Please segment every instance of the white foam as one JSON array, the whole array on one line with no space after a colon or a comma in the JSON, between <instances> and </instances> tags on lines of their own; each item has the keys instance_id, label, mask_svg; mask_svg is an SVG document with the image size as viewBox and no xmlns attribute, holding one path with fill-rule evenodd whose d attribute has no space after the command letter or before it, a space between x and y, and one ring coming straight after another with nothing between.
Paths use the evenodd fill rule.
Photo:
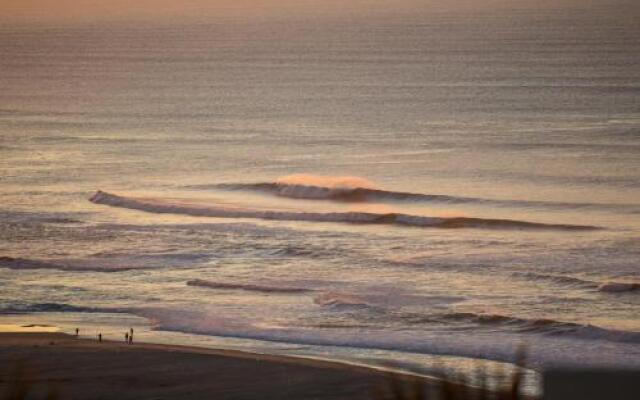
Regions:
<instances>
[{"instance_id":1,"label":"white foam","mask_svg":"<svg viewBox=\"0 0 640 400\"><path fill-rule=\"evenodd\" d=\"M527 335L500 332L476 333L448 331L444 332L427 331L420 329L389 330L363 329L358 330L334 328L296 328L285 326L266 325L256 320L231 319L222 317L214 310L197 310L142 309L135 312L154 321L158 330L175 331L216 336L241 338L312 345L321 345L390 350L429 354L453 355L510 362L514 361L516 352L525 339L528 346L528 360L532 366L538 367L554 365L607 366L640 368L640 360L637 356L637 343L600 341L561 336ZM586 345L591 351L584 351Z\"/></svg>"},{"instance_id":2,"label":"white foam","mask_svg":"<svg viewBox=\"0 0 640 400\"><path fill-rule=\"evenodd\" d=\"M276 180L276 184L289 185L297 185L301 186L334 189L342 189L365 188L372 189L377 187L377 185L371 181L365 178L354 176L329 176L305 174L295 174L281 177Z\"/></svg>"},{"instance_id":3,"label":"white foam","mask_svg":"<svg viewBox=\"0 0 640 400\"><path fill-rule=\"evenodd\" d=\"M339 307L371 307L372 305L368 303L366 299L361 296L356 295L330 291L331 292L326 292L319 295L314 298L314 303L315 303L321 306L334 308Z\"/></svg>"}]
</instances>

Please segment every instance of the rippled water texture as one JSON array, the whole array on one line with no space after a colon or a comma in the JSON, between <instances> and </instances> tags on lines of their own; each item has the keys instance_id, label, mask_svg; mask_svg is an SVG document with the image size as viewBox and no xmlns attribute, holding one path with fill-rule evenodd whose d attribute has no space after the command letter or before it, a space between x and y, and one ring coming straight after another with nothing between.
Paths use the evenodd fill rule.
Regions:
<instances>
[{"instance_id":1,"label":"rippled water texture","mask_svg":"<svg viewBox=\"0 0 640 400\"><path fill-rule=\"evenodd\" d=\"M108 24L44 27L2 26L0 35L0 324L16 326L31 323L108 331L134 323L150 327L149 336L194 343L202 339L253 341L251 347L368 361L384 358L419 364L424 353L510 361L518 344L527 343L533 367L551 364L640 366L640 45L635 14L604 6L586 10L484 13L445 12L366 18L271 21L213 20L191 24Z\"/></svg>"}]
</instances>

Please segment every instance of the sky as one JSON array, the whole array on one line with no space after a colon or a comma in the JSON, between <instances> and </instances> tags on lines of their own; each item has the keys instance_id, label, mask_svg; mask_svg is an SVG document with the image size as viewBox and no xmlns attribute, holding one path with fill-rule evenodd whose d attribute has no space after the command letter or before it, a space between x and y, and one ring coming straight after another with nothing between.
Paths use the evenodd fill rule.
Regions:
<instances>
[{"instance_id":1,"label":"sky","mask_svg":"<svg viewBox=\"0 0 640 400\"><path fill-rule=\"evenodd\" d=\"M612 0L434 0L0 0L0 21L16 23L66 22L140 19L145 20L157 20L190 17L212 18L219 17L249 17L304 16L317 17L346 15L351 16L390 12L403 13L476 9L487 11L509 8L528 7L540 8L559 7L587 7L594 4L611 4ZM633 4L634 0L613 0L622 7L626 4Z\"/></svg>"}]
</instances>

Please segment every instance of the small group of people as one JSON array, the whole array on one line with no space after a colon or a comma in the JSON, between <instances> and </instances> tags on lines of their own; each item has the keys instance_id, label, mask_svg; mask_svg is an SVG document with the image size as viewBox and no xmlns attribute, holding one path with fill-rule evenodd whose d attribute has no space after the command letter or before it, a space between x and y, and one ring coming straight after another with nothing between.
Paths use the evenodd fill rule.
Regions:
<instances>
[{"instance_id":1,"label":"small group of people","mask_svg":"<svg viewBox=\"0 0 640 400\"><path fill-rule=\"evenodd\" d=\"M131 327L129 331L125 333L125 343L132 344L133 342L133 337L134 331Z\"/></svg>"},{"instance_id":2,"label":"small group of people","mask_svg":"<svg viewBox=\"0 0 640 400\"><path fill-rule=\"evenodd\" d=\"M125 343L130 344L134 343L133 342L134 329L130 327L129 331L125 332ZM98 342L102 342L102 334L100 331L97 335ZM79 328L75 328L75 337L78 338L79 336Z\"/></svg>"}]
</instances>

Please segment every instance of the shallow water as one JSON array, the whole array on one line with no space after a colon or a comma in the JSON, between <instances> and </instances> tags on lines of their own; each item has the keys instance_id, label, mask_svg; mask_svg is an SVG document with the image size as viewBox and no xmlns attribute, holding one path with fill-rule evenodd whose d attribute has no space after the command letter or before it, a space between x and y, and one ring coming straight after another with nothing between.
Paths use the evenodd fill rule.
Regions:
<instances>
[{"instance_id":1,"label":"shallow water","mask_svg":"<svg viewBox=\"0 0 640 400\"><path fill-rule=\"evenodd\" d=\"M560 364L640 367L640 274L640 47L633 18L605 8L583 13L438 14L376 20L262 22L254 25L231 19L198 24L2 27L0 38L0 153L0 320L48 321L63 328L100 326L106 314L114 335L140 317L151 340L222 344L235 340L252 349L381 363L380 359L425 366L428 353L512 362L518 345L527 344L532 367Z\"/></svg>"}]
</instances>

